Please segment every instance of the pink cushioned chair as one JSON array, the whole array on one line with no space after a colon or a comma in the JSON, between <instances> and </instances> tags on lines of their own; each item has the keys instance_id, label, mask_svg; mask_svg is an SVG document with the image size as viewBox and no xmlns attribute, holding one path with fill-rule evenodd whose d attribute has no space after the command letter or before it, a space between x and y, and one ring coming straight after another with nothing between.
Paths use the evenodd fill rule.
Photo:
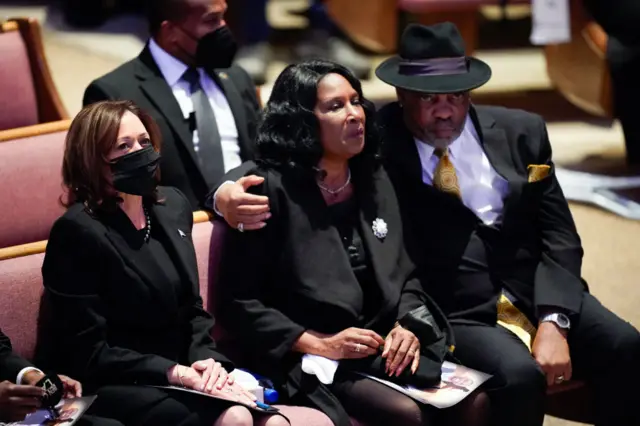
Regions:
<instances>
[{"instance_id":1,"label":"pink cushioned chair","mask_svg":"<svg viewBox=\"0 0 640 426\"><path fill-rule=\"evenodd\" d=\"M215 286L217 275L217 266L220 260L225 227L221 222L211 221L208 215L203 212L195 212L194 217L194 224L192 235L197 257L201 294L204 306L208 311L214 313L215 299ZM277 405L283 414L290 419L292 426L332 426L331 420L323 413L312 408L293 406ZM224 335L224 331L217 325L213 332L217 340Z\"/></svg>"},{"instance_id":2,"label":"pink cushioned chair","mask_svg":"<svg viewBox=\"0 0 640 426\"><path fill-rule=\"evenodd\" d=\"M36 20L20 18L0 23L0 130L11 129L60 120L68 118L67 114L51 77L44 52L41 37L40 28Z\"/></svg>"},{"instance_id":3,"label":"pink cushioned chair","mask_svg":"<svg viewBox=\"0 0 640 426\"><path fill-rule=\"evenodd\" d=\"M22 356L29 359L33 358L36 345L39 305L43 287L42 283L41 268L44 257L44 244L41 244L39 253L23 256L19 249L7 254L5 250L0 257L0 328L11 340L14 350Z\"/></svg>"},{"instance_id":4,"label":"pink cushioned chair","mask_svg":"<svg viewBox=\"0 0 640 426\"><path fill-rule=\"evenodd\" d=\"M4 200L0 220L0 248L18 245L47 239L53 222L64 212L59 200L63 193L61 171L65 138L69 124L69 120L60 122L29 127L30 133L16 130L0 132L0 200ZM32 133L34 129L39 131Z\"/></svg>"}]
</instances>

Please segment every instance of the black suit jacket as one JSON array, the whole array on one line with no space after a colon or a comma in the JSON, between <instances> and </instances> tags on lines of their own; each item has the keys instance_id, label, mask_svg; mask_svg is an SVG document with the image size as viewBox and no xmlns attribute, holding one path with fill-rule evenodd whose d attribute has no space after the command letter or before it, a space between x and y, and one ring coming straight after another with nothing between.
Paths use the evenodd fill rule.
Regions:
<instances>
[{"instance_id":1,"label":"black suit jacket","mask_svg":"<svg viewBox=\"0 0 640 426\"><path fill-rule=\"evenodd\" d=\"M139 249L141 241L127 216L119 208L113 213L98 213L92 217L80 202L72 206L52 227L43 266L45 320L38 350L39 365L48 365L60 372L76 378L90 388L108 384L146 384L167 385L166 371L178 362L187 366L200 359L214 358L228 369L234 369L226 357L217 352L210 333L214 323L212 318L203 308L200 295L196 258L191 233L193 219L190 204L177 189L160 187L160 201L150 207L151 225L165 233L168 244L167 251L181 277L181 288L168 286L155 258L147 251Z\"/></svg>"},{"instance_id":2,"label":"black suit jacket","mask_svg":"<svg viewBox=\"0 0 640 426\"><path fill-rule=\"evenodd\" d=\"M148 113L155 119L162 133L161 184L178 188L186 195L194 211L200 208L209 189L200 168L193 146L188 120L185 120L179 105L152 56L147 45L139 56L92 82L84 93L83 106L103 100L131 100ZM222 70L212 70L210 75L223 91L234 115L243 162L253 158L253 147L259 111L259 105L254 84L246 72L237 66Z\"/></svg>"},{"instance_id":3,"label":"black suit jacket","mask_svg":"<svg viewBox=\"0 0 640 426\"><path fill-rule=\"evenodd\" d=\"M305 394L318 407L327 412L334 421L340 417L340 425L349 420L337 400L313 377L300 373L301 354L292 352L293 344L306 329L323 333L336 333L351 326L372 329L385 336L396 321L413 309L424 305L424 295L419 281L413 277L414 268L404 250L401 221L392 186L382 168L374 177L374 191L358 195L360 228L374 278L370 285L379 288L381 304L376 315L361 322L358 318L363 301L361 288L354 274L337 229L331 224L326 204L313 178L299 176L290 170L285 172L257 168L247 171L265 177L265 182L251 191L269 196L272 216L267 227L261 230L241 233L235 230L227 232L219 273L220 304L218 311L224 328L241 339L240 344L259 361L254 366L281 384L285 383L290 396ZM388 235L381 240L372 232L372 223L378 217L388 224Z\"/></svg>"},{"instance_id":4,"label":"black suit jacket","mask_svg":"<svg viewBox=\"0 0 640 426\"><path fill-rule=\"evenodd\" d=\"M491 274L518 298L518 307L536 323L539 308L543 306L557 307L570 314L579 314L586 285L581 278L581 264L583 251L570 210L554 173L550 144L543 119L539 116L519 110L475 105L470 112L484 150L492 166L509 184L509 192L505 200L500 236L490 255ZM451 318L455 320L456 302L447 297L447 287L454 278L460 261L472 233L480 223L478 219L458 198L438 191L431 186L423 183L421 162L414 140L403 122L399 105L394 102L380 110L379 121L383 131L385 165L396 190L406 229L407 243L412 258L429 278L427 291ZM528 183L527 165L551 165L551 175L537 182Z\"/></svg>"},{"instance_id":5,"label":"black suit jacket","mask_svg":"<svg viewBox=\"0 0 640 426\"><path fill-rule=\"evenodd\" d=\"M15 383L18 373L24 368L33 366L30 362L23 358L13 352L11 343L9 338L0 329L0 381L4 381L7 380Z\"/></svg>"}]
</instances>

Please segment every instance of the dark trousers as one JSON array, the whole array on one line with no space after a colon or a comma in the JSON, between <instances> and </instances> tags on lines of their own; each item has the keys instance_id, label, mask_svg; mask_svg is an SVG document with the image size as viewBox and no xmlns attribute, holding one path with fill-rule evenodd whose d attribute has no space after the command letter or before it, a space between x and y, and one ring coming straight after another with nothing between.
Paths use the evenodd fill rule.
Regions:
<instances>
[{"instance_id":1,"label":"dark trousers","mask_svg":"<svg viewBox=\"0 0 640 426\"><path fill-rule=\"evenodd\" d=\"M621 123L624 134L628 162L632 164L640 164L640 123L637 112L637 107L640 96L640 54L640 44L636 46L628 46L614 37L610 37L607 49L607 58L611 74L612 82L614 113Z\"/></svg>"},{"instance_id":2,"label":"dark trousers","mask_svg":"<svg viewBox=\"0 0 640 426\"><path fill-rule=\"evenodd\" d=\"M590 294L585 294L581 314L573 322L568 338L574 378L587 381L596 392L597 426L607 426L640 425L640 397L635 387L640 381L640 333L632 326L601 305L599 301ZM494 375L485 385L491 402L492 426L540 426L543 422L545 406L546 384L545 376L526 347L516 336L500 326L464 325L453 325L456 341L455 355L464 365Z\"/></svg>"},{"instance_id":3,"label":"dark trousers","mask_svg":"<svg viewBox=\"0 0 640 426\"><path fill-rule=\"evenodd\" d=\"M602 26L609 37L607 56L612 79L613 103L616 116L620 120L624 133L628 160L633 163L640 164L640 121L637 117L637 105L640 95L640 32L637 27L640 20L640 2L636 0L583 0L586 8L597 23Z\"/></svg>"}]
</instances>

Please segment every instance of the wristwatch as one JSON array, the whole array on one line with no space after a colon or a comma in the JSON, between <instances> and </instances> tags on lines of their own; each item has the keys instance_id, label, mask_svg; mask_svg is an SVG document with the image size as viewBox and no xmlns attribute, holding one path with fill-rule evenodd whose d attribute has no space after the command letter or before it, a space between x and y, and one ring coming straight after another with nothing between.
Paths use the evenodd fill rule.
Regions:
<instances>
[{"instance_id":1,"label":"wristwatch","mask_svg":"<svg viewBox=\"0 0 640 426\"><path fill-rule=\"evenodd\" d=\"M569 330L571 325L570 320L567 315L560 313L553 313L545 315L540 322L552 322L562 329Z\"/></svg>"}]
</instances>

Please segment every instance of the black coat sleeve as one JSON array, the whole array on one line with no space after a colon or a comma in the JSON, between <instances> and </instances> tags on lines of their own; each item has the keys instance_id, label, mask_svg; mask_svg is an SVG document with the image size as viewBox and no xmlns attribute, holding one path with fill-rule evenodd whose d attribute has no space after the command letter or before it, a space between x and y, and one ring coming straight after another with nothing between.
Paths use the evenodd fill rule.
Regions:
<instances>
[{"instance_id":1,"label":"black coat sleeve","mask_svg":"<svg viewBox=\"0 0 640 426\"><path fill-rule=\"evenodd\" d=\"M262 185L251 188L251 192L262 195L266 195L275 203L271 205L272 217L264 229L244 233L228 228L226 233L224 250L220 268L218 286L221 298L218 310L225 328L240 339L251 343L258 353L262 353L273 359L280 359L290 352L295 342L306 329L293 321L280 311L269 304L267 300L272 297L269 280L276 263L282 236L279 231L282 218L278 203L277 189L272 187L268 174L251 171L266 178Z\"/></svg>"},{"instance_id":2,"label":"black coat sleeve","mask_svg":"<svg viewBox=\"0 0 640 426\"><path fill-rule=\"evenodd\" d=\"M23 358L13 352L10 340L5 334L0 331L0 381L9 380L7 381L15 382L18 374L22 369L33 366L30 362Z\"/></svg>"},{"instance_id":3,"label":"black coat sleeve","mask_svg":"<svg viewBox=\"0 0 640 426\"><path fill-rule=\"evenodd\" d=\"M542 244L542 256L535 273L534 302L537 310L548 307L556 307L575 315L580 312L585 285L581 277L581 269L583 250L571 212L555 174L555 170L552 158L551 146L544 121L540 118L538 124L541 128L540 132L543 136L539 155L538 164L546 164L551 166L551 172L549 176L538 183L542 188L537 218L537 222Z\"/></svg>"},{"instance_id":4,"label":"black coat sleeve","mask_svg":"<svg viewBox=\"0 0 640 426\"><path fill-rule=\"evenodd\" d=\"M69 366L71 376L101 383L135 383L161 385L168 385L166 373L176 362L156 355L139 353L126 348L110 346L107 342L108 330L103 305L109 302L101 299L100 288L108 284L104 278L109 276L105 259L108 255L106 249L101 244L95 232L73 219L62 216L53 227L49 239L42 271L46 300L53 313L57 313L52 320L69 347L63 350L65 357L63 364Z\"/></svg>"}]
</instances>

